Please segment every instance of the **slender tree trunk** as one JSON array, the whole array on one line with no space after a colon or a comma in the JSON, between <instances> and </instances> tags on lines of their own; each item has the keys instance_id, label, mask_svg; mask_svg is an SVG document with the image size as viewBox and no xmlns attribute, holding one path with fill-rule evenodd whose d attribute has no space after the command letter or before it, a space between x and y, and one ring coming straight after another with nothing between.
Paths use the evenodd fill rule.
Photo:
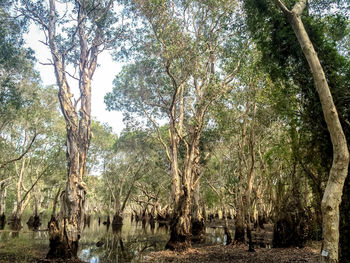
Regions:
<instances>
[{"instance_id":1,"label":"slender tree trunk","mask_svg":"<svg viewBox=\"0 0 350 263\"><path fill-rule=\"evenodd\" d=\"M0 186L0 230L2 230L5 228L6 218L5 211L6 213L6 202L7 190L7 186L4 184L6 183L1 183Z\"/></svg>"},{"instance_id":2,"label":"slender tree trunk","mask_svg":"<svg viewBox=\"0 0 350 263\"><path fill-rule=\"evenodd\" d=\"M287 16L290 22L300 44L303 52L307 60L314 79L315 86L320 99L324 116L331 139L333 147L333 161L325 191L323 197L321 206L323 218L323 240L321 256L321 262L326 263L334 263L338 262L339 235L339 207L341 200L344 183L348 173L349 153L347 143L329 87L324 72L317 55L302 22L301 15L306 6L307 0L301 0L297 2L291 11L287 9L283 3L279 0L275 0L279 6Z\"/></svg>"},{"instance_id":3,"label":"slender tree trunk","mask_svg":"<svg viewBox=\"0 0 350 263\"><path fill-rule=\"evenodd\" d=\"M251 166L248 175L248 183L246 191L246 199L245 197L246 205L246 210L245 208L246 213L245 217L247 230L247 234L249 245L249 251L252 252L254 251L254 248L252 240L252 235L251 230L252 232L251 223L252 206L251 203L251 194L253 185L255 178L255 125L256 105L256 101L255 94L254 92L253 114L252 118L252 122L250 134L250 144Z\"/></svg>"},{"instance_id":4,"label":"slender tree trunk","mask_svg":"<svg viewBox=\"0 0 350 263\"><path fill-rule=\"evenodd\" d=\"M176 110L175 105L172 111L171 116L169 133L170 133L171 155L171 171L172 187L172 191L174 206L174 210L176 210L179 202L180 194L180 181L178 161L178 155L179 139L178 135L176 131L176 124L175 120L176 118L175 113L176 115Z\"/></svg>"},{"instance_id":5,"label":"slender tree trunk","mask_svg":"<svg viewBox=\"0 0 350 263\"><path fill-rule=\"evenodd\" d=\"M26 171L26 166L25 166L27 159L24 157L21 161L21 166L19 171L17 171L18 179L16 185L16 200L14 205L14 209L8 221L9 221L10 228L13 230L18 231L22 228L21 217L22 219L22 214L24 210L28 204L30 200L30 195L29 190L25 189L24 186L23 182ZM26 191L26 193L25 193L22 198L22 189ZM17 167L16 165L16 171Z\"/></svg>"},{"instance_id":6,"label":"slender tree trunk","mask_svg":"<svg viewBox=\"0 0 350 263\"><path fill-rule=\"evenodd\" d=\"M234 239L239 242L245 242L245 226L244 228L245 216L246 212L245 211L246 208L244 204L246 201L246 196L244 195L243 180L243 168L244 150L246 143L246 137L249 108L249 103L247 100L246 104L246 108L245 113L243 119L241 140L240 149L238 153L239 164L238 162L239 170L239 191L237 201L237 212L235 226L235 237Z\"/></svg>"},{"instance_id":7,"label":"slender tree trunk","mask_svg":"<svg viewBox=\"0 0 350 263\"><path fill-rule=\"evenodd\" d=\"M340 262L345 263L350 263L350 220L349 222L350 214L350 177L348 174L344 187L344 194L342 198L342 201L340 209L340 220L341 218L340 227L340 249L341 247L340 256Z\"/></svg>"}]
</instances>

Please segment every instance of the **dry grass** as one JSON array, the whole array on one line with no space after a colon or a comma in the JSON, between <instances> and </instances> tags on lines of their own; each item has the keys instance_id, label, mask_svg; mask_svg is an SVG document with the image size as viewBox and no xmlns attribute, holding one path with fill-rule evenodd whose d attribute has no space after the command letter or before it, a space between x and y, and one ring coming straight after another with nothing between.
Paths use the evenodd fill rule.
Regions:
<instances>
[{"instance_id":1,"label":"dry grass","mask_svg":"<svg viewBox=\"0 0 350 263\"><path fill-rule=\"evenodd\" d=\"M300 249L298 248L275 248L271 249L265 248L260 248L256 249L256 252L248 252L247 246L243 245L232 245L228 246L217 245L213 246L205 246L196 248L192 248L187 251L182 253L178 253L167 250L165 251L154 252L144 257L143 263L149 263L153 262L162 263L166 263L170 262L175 263L186 263L184 262L193 263L224 263L228 262L245 263L300 263L302 262L315 263L319 262L318 250L314 248L308 247Z\"/></svg>"}]
</instances>

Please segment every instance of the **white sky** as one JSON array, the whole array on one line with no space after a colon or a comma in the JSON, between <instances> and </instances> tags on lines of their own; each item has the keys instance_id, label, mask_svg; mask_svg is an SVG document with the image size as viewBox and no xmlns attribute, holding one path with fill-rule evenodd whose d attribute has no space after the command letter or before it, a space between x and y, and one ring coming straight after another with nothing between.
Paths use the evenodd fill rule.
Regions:
<instances>
[{"instance_id":1,"label":"white sky","mask_svg":"<svg viewBox=\"0 0 350 263\"><path fill-rule=\"evenodd\" d=\"M122 113L114 111L112 112L105 111L106 107L104 103L104 97L107 92L112 91L112 82L117 73L120 72L122 65L113 61L111 55L107 52L100 54L97 61L100 66L96 69L92 82L92 100L91 104L92 110L92 116L97 120L104 123L108 123L113 129L113 131L119 135L121 131L125 126L122 121ZM32 25L30 28L29 33L24 36L26 43L26 45L34 50L37 61L35 68L40 72L41 78L44 86L56 84L54 73L54 69L52 65L42 65L38 62L48 63L48 59L51 59L51 55L48 48L38 40L43 40L44 36L38 27Z\"/></svg>"}]
</instances>

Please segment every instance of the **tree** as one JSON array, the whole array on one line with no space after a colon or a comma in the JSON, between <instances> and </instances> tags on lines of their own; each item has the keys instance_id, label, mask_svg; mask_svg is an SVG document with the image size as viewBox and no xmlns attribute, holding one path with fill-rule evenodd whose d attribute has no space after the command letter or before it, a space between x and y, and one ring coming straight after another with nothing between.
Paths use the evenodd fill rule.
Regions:
<instances>
[{"instance_id":1,"label":"tree","mask_svg":"<svg viewBox=\"0 0 350 263\"><path fill-rule=\"evenodd\" d=\"M302 72L301 67L307 68L309 72L304 72L304 79L307 74L312 76L322 108L323 115L330 135L333 148L333 161L329 176L327 186L322 201L323 227L323 236L324 240L323 244L322 259L325 262L338 262L339 222L339 208L344 182L348 172L349 155L346 140L344 134L328 83L329 82L334 86L338 69L332 70L328 68L327 72L329 77L326 76L319 60L319 56L323 56L317 54L301 19L302 15L308 1L297 1L289 4L294 4L293 9L288 9L286 5L281 1L274 1L283 12L297 37L298 43L292 38L289 32L278 33L281 38L292 46L295 53L291 56L286 52L279 48L280 53L275 56L278 60L285 64L290 62L288 59L293 56L298 57L298 63L294 68L300 68L298 73ZM308 24L309 30L316 41L321 42L320 37L315 32L317 27L313 27ZM256 5L257 9L265 9L272 13L273 6L268 7L265 2ZM292 77L295 81L302 80L299 83L307 82L294 72ZM296 51L296 43L301 49L302 53L305 57L306 61L301 58ZM327 47L329 53L335 55L334 48ZM325 65L329 67L333 62L328 62L323 57ZM281 28L285 26L286 19L280 25ZM255 1L246 1L248 5L253 3ZM323 41L322 48L326 46L325 41ZM275 77L279 74L276 70ZM283 53L285 56L283 60ZM316 29L312 31L312 28Z\"/></svg>"},{"instance_id":2,"label":"tree","mask_svg":"<svg viewBox=\"0 0 350 263\"><path fill-rule=\"evenodd\" d=\"M182 250L190 246L190 237L193 226L191 219L197 221L203 230L204 226L197 205L193 206L194 210L191 217L192 199L198 201L196 194L201 175L200 166L201 153L199 145L202 131L207 123L207 112L217 98L230 89L240 64L237 53L228 59L224 57L237 51L241 42L228 44L228 35L240 31L234 26L229 26L237 6L236 1L224 1L219 3L195 1L189 3L173 1L136 1L135 6L136 12L141 15L144 33L133 43L135 63L125 66L121 74L117 76L113 93L107 94L106 99L109 109L122 109L130 114L135 113L148 118L150 124L154 126L159 135L159 128L156 122L157 118L165 116L169 123L169 142L165 143L165 139L158 136L164 148L170 163L172 180L174 208L171 226L171 236L167 246L172 249Z\"/></svg>"},{"instance_id":3,"label":"tree","mask_svg":"<svg viewBox=\"0 0 350 263\"><path fill-rule=\"evenodd\" d=\"M77 258L78 245L84 218L84 208L86 189L83 179L86 174L86 161L91 138L91 81L96 69L98 55L118 38L118 31L112 26L115 22L112 0L106 1L102 0L93 3L84 0L68 2L62 13L69 13L68 20L59 16L61 7L56 7L56 0L49 0L48 7L41 1L23 1L22 13L42 28L46 37L44 44L49 47L52 57L50 64L54 67L57 85L59 89L58 96L61 108L66 124L67 139L66 144L66 152L68 165L67 170L67 183L61 199L61 212L58 219L54 218L49 222L50 242L50 249L47 258ZM78 98L73 102L72 86L69 77L78 82L79 94ZM70 74L67 70L69 62L78 69L78 77Z\"/></svg>"}]
</instances>

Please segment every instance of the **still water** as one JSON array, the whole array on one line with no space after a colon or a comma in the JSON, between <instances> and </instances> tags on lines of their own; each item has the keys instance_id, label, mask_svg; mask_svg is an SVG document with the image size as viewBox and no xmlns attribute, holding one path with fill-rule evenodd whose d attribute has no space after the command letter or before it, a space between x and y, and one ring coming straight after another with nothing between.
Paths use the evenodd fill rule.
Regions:
<instances>
[{"instance_id":1,"label":"still water","mask_svg":"<svg viewBox=\"0 0 350 263\"><path fill-rule=\"evenodd\" d=\"M154 229L151 229L149 225L143 226L141 222L131 222L129 218L125 218L123 226L117 231L113 231L112 228L102 224L98 225L98 220L91 220L90 227L86 226L83 231L79 246L79 256L83 261L93 263L131 263L142 262L142 260L149 252L163 250L169 236L169 230L165 227L159 227L157 223ZM29 231L25 225L23 230L19 232L19 236L15 238L21 242L30 242L41 247L48 247L48 235L47 231L41 231L37 232ZM206 238L205 242L209 244L224 244L225 240L222 228L206 228ZM5 242L12 240L11 233L3 234L0 237L1 242ZM43 228L46 226L46 222L41 227Z\"/></svg>"}]
</instances>

